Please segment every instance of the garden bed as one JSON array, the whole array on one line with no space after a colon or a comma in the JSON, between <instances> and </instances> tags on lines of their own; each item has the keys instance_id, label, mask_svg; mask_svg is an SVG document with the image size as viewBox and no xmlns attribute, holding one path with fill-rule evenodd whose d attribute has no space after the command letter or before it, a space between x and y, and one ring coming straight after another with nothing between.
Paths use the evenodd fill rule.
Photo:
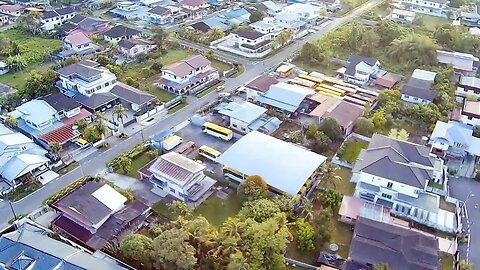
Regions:
<instances>
[{"instance_id":1,"label":"garden bed","mask_svg":"<svg viewBox=\"0 0 480 270\"><path fill-rule=\"evenodd\" d=\"M32 182L34 183L27 184L23 184L7 194L3 197L7 200L14 202L22 199L39 189L40 189L42 185L41 184L37 182Z\"/></svg>"}]
</instances>

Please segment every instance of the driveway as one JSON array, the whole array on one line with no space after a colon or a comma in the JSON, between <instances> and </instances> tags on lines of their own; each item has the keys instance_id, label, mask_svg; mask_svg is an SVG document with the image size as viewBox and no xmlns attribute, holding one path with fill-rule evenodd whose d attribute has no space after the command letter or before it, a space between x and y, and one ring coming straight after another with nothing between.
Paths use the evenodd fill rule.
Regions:
<instances>
[{"instance_id":1,"label":"driveway","mask_svg":"<svg viewBox=\"0 0 480 270\"><path fill-rule=\"evenodd\" d=\"M480 266L480 190L480 182L474 181L473 179L463 178L453 178L449 181L450 187L450 196L462 201L466 202L468 217L468 221L466 218L462 223L465 230L470 232L470 246L464 245L460 245L459 250L462 258L466 258L476 266Z\"/></svg>"},{"instance_id":2,"label":"driveway","mask_svg":"<svg viewBox=\"0 0 480 270\"><path fill-rule=\"evenodd\" d=\"M156 134L162 130L169 129L189 119L198 110L214 100L218 98L218 93L214 91L199 99L194 101L182 109L168 116L163 120L144 128L142 132L138 132L124 140L112 137L107 140L112 147L104 152L100 151L95 152L86 159L79 162L80 166L67 174L58 178L30 195L19 201L12 203L13 208L17 214L26 214L31 212L40 207L45 199L79 178L85 175L94 175L105 172L105 163L121 153L131 148L142 141L142 138L147 138ZM343 24L351 21L365 11L379 4L381 0L374 0L359 8L342 18L336 19L331 22L319 31L307 37L306 39L297 41L293 44L284 48L268 59L261 61L255 65L246 65L244 73L235 78L230 78L225 81L225 90L232 90L242 85L263 73L274 68L286 59L290 57L305 43L314 41L323 35ZM7 222L13 215L8 203L4 202L0 202L0 229L9 226ZM476 249L478 253L480 250Z\"/></svg>"}]
</instances>

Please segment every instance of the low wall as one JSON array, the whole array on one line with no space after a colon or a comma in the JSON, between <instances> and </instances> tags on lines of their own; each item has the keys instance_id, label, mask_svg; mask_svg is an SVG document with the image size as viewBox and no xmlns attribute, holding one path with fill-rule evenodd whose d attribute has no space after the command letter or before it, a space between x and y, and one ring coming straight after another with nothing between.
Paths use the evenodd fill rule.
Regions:
<instances>
[{"instance_id":1,"label":"low wall","mask_svg":"<svg viewBox=\"0 0 480 270\"><path fill-rule=\"evenodd\" d=\"M145 113L136 117L136 121L139 122L140 122L164 110L165 110L165 104L162 104L149 111L148 111Z\"/></svg>"},{"instance_id":2,"label":"low wall","mask_svg":"<svg viewBox=\"0 0 480 270\"><path fill-rule=\"evenodd\" d=\"M220 44L216 47L218 47L218 49L233 53L244 57L251 58L262 58L268 55L271 51L271 49L269 49L260 53L250 53L242 51L238 49L227 46L225 46Z\"/></svg>"}]
</instances>

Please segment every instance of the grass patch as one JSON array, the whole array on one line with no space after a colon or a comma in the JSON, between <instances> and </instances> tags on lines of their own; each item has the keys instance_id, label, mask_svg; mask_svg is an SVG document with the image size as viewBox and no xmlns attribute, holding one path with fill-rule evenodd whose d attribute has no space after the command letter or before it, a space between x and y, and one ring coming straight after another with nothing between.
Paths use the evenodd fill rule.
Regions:
<instances>
[{"instance_id":1,"label":"grass patch","mask_svg":"<svg viewBox=\"0 0 480 270\"><path fill-rule=\"evenodd\" d=\"M443 184L437 183L432 180L431 179L428 183L428 186L433 187L438 189L443 190Z\"/></svg>"},{"instance_id":2,"label":"grass patch","mask_svg":"<svg viewBox=\"0 0 480 270\"><path fill-rule=\"evenodd\" d=\"M455 204L446 202L447 201L443 198L441 198L440 201L440 206L439 204L440 209L444 209L443 210L455 213L456 209L456 205Z\"/></svg>"},{"instance_id":3,"label":"grass patch","mask_svg":"<svg viewBox=\"0 0 480 270\"><path fill-rule=\"evenodd\" d=\"M335 76L338 69L342 67L342 66L338 64L325 61L326 62L319 65L312 65L299 60L293 60L292 63L303 70L308 72L312 72L313 71L322 73L328 76Z\"/></svg>"},{"instance_id":4,"label":"grass patch","mask_svg":"<svg viewBox=\"0 0 480 270\"><path fill-rule=\"evenodd\" d=\"M443 270L449 270L453 269L453 264L454 260L452 255L444 252L440 252L440 269Z\"/></svg>"},{"instance_id":5,"label":"grass patch","mask_svg":"<svg viewBox=\"0 0 480 270\"><path fill-rule=\"evenodd\" d=\"M209 220L210 223L216 226L222 225L225 220L229 217L235 216L242 207L242 203L241 199L237 196L236 192L232 192L226 200L222 199L215 195L211 196L199 206L195 209L194 214L197 215L201 215Z\"/></svg>"},{"instance_id":6,"label":"grass patch","mask_svg":"<svg viewBox=\"0 0 480 270\"><path fill-rule=\"evenodd\" d=\"M424 14L419 15L422 16L423 20L423 27L433 32L434 31L440 26L446 24L451 24L451 22L452 20L442 17L438 17Z\"/></svg>"},{"instance_id":7,"label":"grass patch","mask_svg":"<svg viewBox=\"0 0 480 270\"><path fill-rule=\"evenodd\" d=\"M338 254L344 258L348 258L348 255L353 235L352 227L350 225L343 223L338 220L336 214L333 222L334 224L334 229L332 233L332 237L330 242L336 244L340 247L339 248ZM328 244L323 248L328 249Z\"/></svg>"},{"instance_id":8,"label":"grass patch","mask_svg":"<svg viewBox=\"0 0 480 270\"><path fill-rule=\"evenodd\" d=\"M212 92L218 88L220 86L224 84L224 81L221 81L212 86L204 90L198 94L196 96L200 98L204 96L205 96L211 92Z\"/></svg>"},{"instance_id":9,"label":"grass patch","mask_svg":"<svg viewBox=\"0 0 480 270\"><path fill-rule=\"evenodd\" d=\"M144 166L149 162L153 160L153 158L145 152L138 156L134 159L132 159L132 167L129 173L125 173L120 169L116 170L116 174L117 173L129 176L138 179L140 179L140 175L137 171Z\"/></svg>"},{"instance_id":10,"label":"grass patch","mask_svg":"<svg viewBox=\"0 0 480 270\"><path fill-rule=\"evenodd\" d=\"M351 164L355 163L356 160L362 149L366 149L367 148L369 143L365 141L346 141L342 146L339 151L338 156L340 160L345 161Z\"/></svg>"},{"instance_id":11,"label":"grass patch","mask_svg":"<svg viewBox=\"0 0 480 270\"><path fill-rule=\"evenodd\" d=\"M337 182L336 181L336 186L335 190L340 193L344 195L347 195L352 196L354 192L355 188L355 184L349 181L352 175L352 174L351 170L343 167L339 167L341 168L337 171L337 175L341 177L343 181Z\"/></svg>"},{"instance_id":12,"label":"grass patch","mask_svg":"<svg viewBox=\"0 0 480 270\"><path fill-rule=\"evenodd\" d=\"M160 216L162 216L172 221L177 219L178 215L177 215L171 211L167 205L164 202L160 201L152 206L152 208L153 212Z\"/></svg>"},{"instance_id":13,"label":"grass patch","mask_svg":"<svg viewBox=\"0 0 480 270\"><path fill-rule=\"evenodd\" d=\"M234 67L230 64L224 62L217 59L210 59L211 62L213 67L217 68L220 71L227 71L233 68Z\"/></svg>"},{"instance_id":14,"label":"grass patch","mask_svg":"<svg viewBox=\"0 0 480 270\"><path fill-rule=\"evenodd\" d=\"M14 202L22 199L29 195L40 188L41 184L37 182L35 182L28 184L24 184L16 188L5 196L4 199Z\"/></svg>"},{"instance_id":15,"label":"grass patch","mask_svg":"<svg viewBox=\"0 0 480 270\"><path fill-rule=\"evenodd\" d=\"M186 97L183 97L182 100L183 101L174 107L168 110L170 111L167 112L171 113L174 113L180 110L188 105L188 102Z\"/></svg>"},{"instance_id":16,"label":"grass patch","mask_svg":"<svg viewBox=\"0 0 480 270\"><path fill-rule=\"evenodd\" d=\"M339 13L340 16L343 16L349 13L353 10L368 2L368 0L342 0L341 3L342 7Z\"/></svg>"},{"instance_id":17,"label":"grass patch","mask_svg":"<svg viewBox=\"0 0 480 270\"><path fill-rule=\"evenodd\" d=\"M57 173L61 175L64 175L73 170L79 166L78 162L73 162L69 164L58 171Z\"/></svg>"}]
</instances>

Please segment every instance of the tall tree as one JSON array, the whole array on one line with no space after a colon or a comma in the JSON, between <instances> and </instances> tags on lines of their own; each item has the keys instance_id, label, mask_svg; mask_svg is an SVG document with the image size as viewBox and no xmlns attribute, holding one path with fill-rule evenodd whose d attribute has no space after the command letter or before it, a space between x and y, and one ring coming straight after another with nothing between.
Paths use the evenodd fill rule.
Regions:
<instances>
[{"instance_id":1,"label":"tall tree","mask_svg":"<svg viewBox=\"0 0 480 270\"><path fill-rule=\"evenodd\" d=\"M373 115L371 120L377 130L382 130L384 129L387 122L386 116L384 111L382 110L377 110Z\"/></svg>"},{"instance_id":2,"label":"tall tree","mask_svg":"<svg viewBox=\"0 0 480 270\"><path fill-rule=\"evenodd\" d=\"M196 250L189 242L190 236L188 232L183 229L173 228L172 229L166 230L153 240L152 245L152 250L151 255L156 266L161 269L181 269L183 270L194 269L197 263L197 259L195 256Z\"/></svg>"},{"instance_id":3,"label":"tall tree","mask_svg":"<svg viewBox=\"0 0 480 270\"><path fill-rule=\"evenodd\" d=\"M60 153L61 153L63 149L62 150L62 145L60 143L56 142L49 143L49 148L53 153L56 157L60 157Z\"/></svg>"},{"instance_id":4,"label":"tall tree","mask_svg":"<svg viewBox=\"0 0 480 270\"><path fill-rule=\"evenodd\" d=\"M128 174L132 169L132 161L129 157L125 156L122 156L119 160L118 165L121 170L126 174Z\"/></svg>"},{"instance_id":5,"label":"tall tree","mask_svg":"<svg viewBox=\"0 0 480 270\"><path fill-rule=\"evenodd\" d=\"M96 112L93 117L94 119L94 123L93 127L97 134L103 139L103 137L108 131L109 130L107 126L105 125L104 121L108 120L107 119L101 112Z\"/></svg>"},{"instance_id":6,"label":"tall tree","mask_svg":"<svg viewBox=\"0 0 480 270\"><path fill-rule=\"evenodd\" d=\"M261 20L265 17L265 13L261 12L263 11L256 10L252 10L250 14L250 15L249 19L251 23L253 23Z\"/></svg>"},{"instance_id":7,"label":"tall tree","mask_svg":"<svg viewBox=\"0 0 480 270\"><path fill-rule=\"evenodd\" d=\"M209 42L217 40L222 38L225 37L225 33L220 29L215 27L216 28L211 29L207 34L207 38L209 41Z\"/></svg>"},{"instance_id":8,"label":"tall tree","mask_svg":"<svg viewBox=\"0 0 480 270\"><path fill-rule=\"evenodd\" d=\"M297 244L300 249L304 251L311 251L315 249L314 240L314 230L311 224L305 221L305 220L301 218L296 221L297 240Z\"/></svg>"},{"instance_id":9,"label":"tall tree","mask_svg":"<svg viewBox=\"0 0 480 270\"><path fill-rule=\"evenodd\" d=\"M128 111L122 104L118 104L114 106L113 110L112 115L115 119L115 121L117 121L122 124L123 127L124 120L127 116L127 111Z\"/></svg>"},{"instance_id":10,"label":"tall tree","mask_svg":"<svg viewBox=\"0 0 480 270\"><path fill-rule=\"evenodd\" d=\"M437 53L438 45L430 37L422 35L416 34L409 34L401 38L395 39L389 46L387 54L395 61L406 63L416 67L417 66L428 65L428 66L437 64Z\"/></svg>"},{"instance_id":11,"label":"tall tree","mask_svg":"<svg viewBox=\"0 0 480 270\"><path fill-rule=\"evenodd\" d=\"M326 118L320 123L319 130L326 134L332 141L335 141L340 139L344 136L343 135L341 128L338 124L336 120L332 118Z\"/></svg>"},{"instance_id":12,"label":"tall tree","mask_svg":"<svg viewBox=\"0 0 480 270\"><path fill-rule=\"evenodd\" d=\"M341 177L337 175L337 171L339 170L339 167L334 165L331 163L326 163L322 168L320 172L321 182L320 182L323 186L327 187L332 186L336 189L336 183L342 181Z\"/></svg>"},{"instance_id":13,"label":"tall tree","mask_svg":"<svg viewBox=\"0 0 480 270\"><path fill-rule=\"evenodd\" d=\"M266 197L267 196L267 192L268 186L261 176L255 175L246 178L239 186L237 190L238 195L244 200L249 201L250 201Z\"/></svg>"},{"instance_id":14,"label":"tall tree","mask_svg":"<svg viewBox=\"0 0 480 270\"><path fill-rule=\"evenodd\" d=\"M354 128L354 132L364 136L371 137L373 134L375 130L375 127L371 120L364 117L360 117L355 121Z\"/></svg>"},{"instance_id":15,"label":"tall tree","mask_svg":"<svg viewBox=\"0 0 480 270\"><path fill-rule=\"evenodd\" d=\"M280 212L280 209L277 204L273 201L269 199L263 198L265 199L260 199L246 202L242 208L239 213L240 216L246 219L250 218L258 222L263 222L273 217L275 214Z\"/></svg>"},{"instance_id":16,"label":"tall tree","mask_svg":"<svg viewBox=\"0 0 480 270\"><path fill-rule=\"evenodd\" d=\"M120 250L124 256L132 259L136 261L145 262L149 262L151 259L152 240L148 237L141 234L130 234L121 241L120 246Z\"/></svg>"}]
</instances>

